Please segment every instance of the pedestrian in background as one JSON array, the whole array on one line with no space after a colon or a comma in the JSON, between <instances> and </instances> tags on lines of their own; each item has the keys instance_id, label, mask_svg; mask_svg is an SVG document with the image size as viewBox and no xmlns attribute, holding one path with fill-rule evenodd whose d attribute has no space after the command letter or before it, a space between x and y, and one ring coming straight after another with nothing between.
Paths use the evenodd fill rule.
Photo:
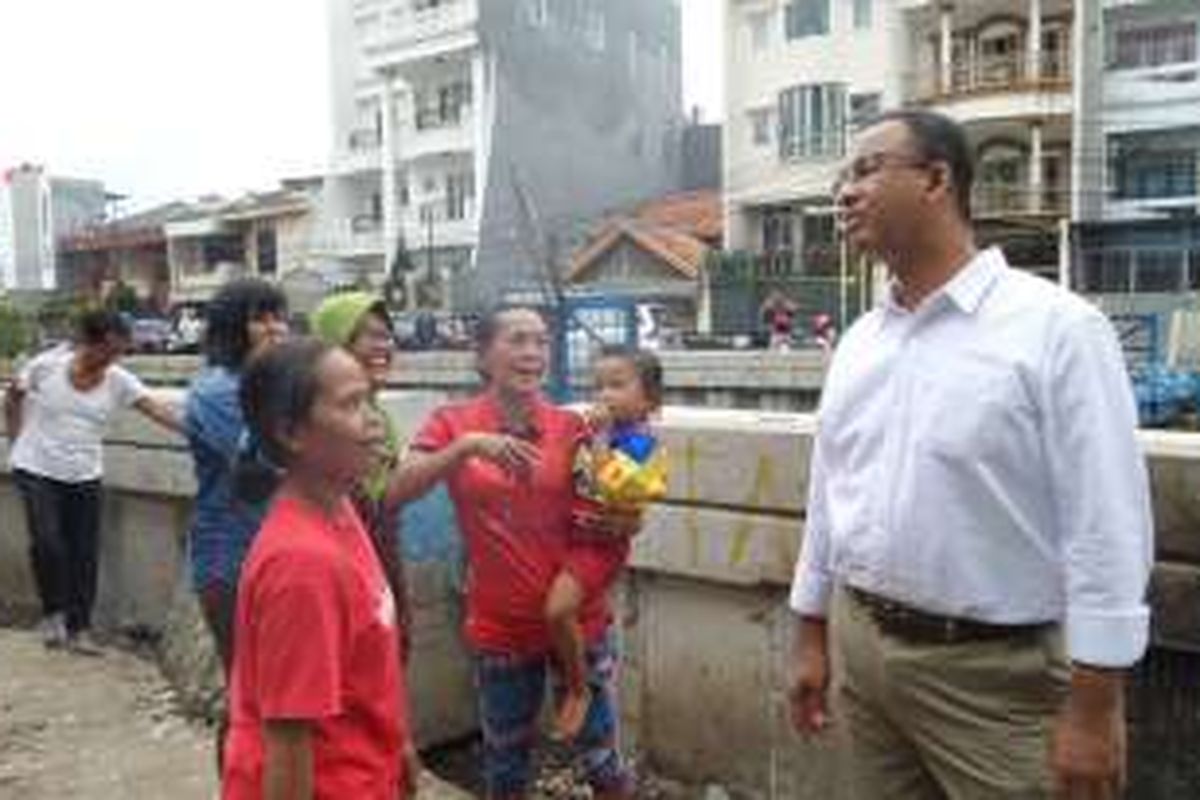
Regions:
<instances>
[{"instance_id":1,"label":"pedestrian in background","mask_svg":"<svg viewBox=\"0 0 1200 800\"><path fill-rule=\"evenodd\" d=\"M92 607L96 598L103 466L103 435L113 412L131 407L166 429L178 431L182 428L174 409L153 397L142 382L118 363L129 345L129 325L115 312L98 310L85 313L79 320L72 345L52 349L31 359L20 371L6 394L5 405L14 481L23 500L31 543L30 554L43 614L41 633L48 648L66 646L77 653L96 654L100 652L90 635Z\"/></svg>"},{"instance_id":2,"label":"pedestrian in background","mask_svg":"<svg viewBox=\"0 0 1200 800\"><path fill-rule=\"evenodd\" d=\"M184 422L198 485L188 543L193 589L197 592L206 623L212 633L226 676L232 660L232 628L238 572L265 508L240 501L233 493L233 469L241 447L246 446L245 425L239 399L242 374L248 362L288 336L286 299L276 287L262 280L249 279L231 282L220 289L206 308L205 367L192 381L187 393Z\"/></svg>"},{"instance_id":3,"label":"pedestrian in background","mask_svg":"<svg viewBox=\"0 0 1200 800\"><path fill-rule=\"evenodd\" d=\"M391 321L383 298L366 292L351 291L333 295L322 302L312 315L313 332L327 344L344 347L362 366L371 384L369 407L383 433L380 449L373 467L352 494L352 499L376 549L396 602L402 630L407 633L410 611L406 576L400 547L399 512L401 506L408 498L393 489L392 479L401 457L403 447L395 423L381 405L379 395L387 385L394 359L395 341ZM407 641L402 641L402 658L407 661Z\"/></svg>"},{"instance_id":4,"label":"pedestrian in background","mask_svg":"<svg viewBox=\"0 0 1200 800\"><path fill-rule=\"evenodd\" d=\"M835 662L833 714L850 739L851 782L863 800L938 798L1118 798L1125 775L1124 675L1145 650L1148 638L1147 581L1153 553L1147 471L1135 436L1136 414L1122 354L1110 323L1095 307L1042 278L1009 267L1000 249L976 250L970 220L972 167L967 137L956 123L927 111L889 112L860 134L837 192L838 211L850 243L887 263L893 278L884 302L845 332L827 374L813 450L804 540L790 600L798 619L792 709L799 730L816 733L826 725L831 650Z\"/></svg>"},{"instance_id":5,"label":"pedestrian in background","mask_svg":"<svg viewBox=\"0 0 1200 800\"><path fill-rule=\"evenodd\" d=\"M263 504L250 504L234 496L233 475L239 452L248 445L239 394L243 372L249 360L281 342L288 334L286 298L274 285L255 279L234 281L221 288L207 307L204 343L205 367L191 382L186 396L184 422L198 488L187 542L192 586L197 595L203 616L214 643L227 684L232 664L234 618L239 570L266 508ZM228 712L222 707L217 726L217 756L219 765L228 724Z\"/></svg>"}]
</instances>

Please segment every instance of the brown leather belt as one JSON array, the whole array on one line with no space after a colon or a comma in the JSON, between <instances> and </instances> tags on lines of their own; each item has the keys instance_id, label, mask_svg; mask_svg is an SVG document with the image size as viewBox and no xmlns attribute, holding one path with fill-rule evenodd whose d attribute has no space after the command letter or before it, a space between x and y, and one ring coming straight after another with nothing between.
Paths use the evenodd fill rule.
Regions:
<instances>
[{"instance_id":1,"label":"brown leather belt","mask_svg":"<svg viewBox=\"0 0 1200 800\"><path fill-rule=\"evenodd\" d=\"M846 586L848 594L869 613L883 633L915 644L955 644L969 642L1028 639L1036 637L1055 623L1016 624L998 624L932 614L851 586Z\"/></svg>"}]
</instances>

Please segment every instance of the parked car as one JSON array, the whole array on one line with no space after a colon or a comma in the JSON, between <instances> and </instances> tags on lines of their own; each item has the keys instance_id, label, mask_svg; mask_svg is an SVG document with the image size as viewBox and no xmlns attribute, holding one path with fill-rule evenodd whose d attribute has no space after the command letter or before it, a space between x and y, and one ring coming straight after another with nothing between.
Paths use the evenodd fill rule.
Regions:
<instances>
[{"instance_id":1,"label":"parked car","mask_svg":"<svg viewBox=\"0 0 1200 800\"><path fill-rule=\"evenodd\" d=\"M172 334L172 328L170 323L167 319L155 317L134 318L130 324L130 342L131 350L136 353L162 353L167 352Z\"/></svg>"},{"instance_id":2,"label":"parked car","mask_svg":"<svg viewBox=\"0 0 1200 800\"><path fill-rule=\"evenodd\" d=\"M391 320L397 345L400 349L410 351L433 350L454 350L469 349L472 345L476 318L472 315L424 310L392 313Z\"/></svg>"}]
</instances>

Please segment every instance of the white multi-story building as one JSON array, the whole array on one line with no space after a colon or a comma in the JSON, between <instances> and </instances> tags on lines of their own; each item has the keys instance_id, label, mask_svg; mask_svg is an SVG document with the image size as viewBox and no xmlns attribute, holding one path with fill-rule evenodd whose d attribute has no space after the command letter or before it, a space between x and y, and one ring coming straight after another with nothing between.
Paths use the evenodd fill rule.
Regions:
<instances>
[{"instance_id":1,"label":"white multi-story building","mask_svg":"<svg viewBox=\"0 0 1200 800\"><path fill-rule=\"evenodd\" d=\"M832 177L854 129L882 110L904 105L933 108L964 124L978 163L973 208L981 239L1004 242L1013 263L1049 275L1058 275L1064 252L1060 245L1070 212L1074 11L1069 0L727 0L727 116L725 170L728 247L735 249L789 254L801 273L829 274L840 259L829 209Z\"/></svg>"},{"instance_id":2,"label":"white multi-story building","mask_svg":"<svg viewBox=\"0 0 1200 800\"><path fill-rule=\"evenodd\" d=\"M423 285L444 303L463 307L492 299L509 286L538 276L530 227L518 208L518 190L528 198L539 233L571 233L603 211L658 194L673 186L677 176L680 111L680 20L676 0L330 0L334 147L331 171L325 180L322 219L315 243L318 256L355 276L381 282L402 241Z\"/></svg>"},{"instance_id":3,"label":"white multi-story building","mask_svg":"<svg viewBox=\"0 0 1200 800\"><path fill-rule=\"evenodd\" d=\"M1073 285L1081 291L1106 296L1106 302L1113 310L1154 311L1181 304L1195 305L1200 278L1200 6L1193 0L1109 0L1090 6L1081 52L1090 80L1079 94L1080 109L1076 129L1076 171L1083 177L1076 196Z\"/></svg>"},{"instance_id":4,"label":"white multi-story building","mask_svg":"<svg viewBox=\"0 0 1200 800\"><path fill-rule=\"evenodd\" d=\"M54 291L58 286L56 246L58 239L104 219L108 197L102 182L52 177L41 167L26 164L4 171L0 178L0 285L6 291Z\"/></svg>"}]
</instances>

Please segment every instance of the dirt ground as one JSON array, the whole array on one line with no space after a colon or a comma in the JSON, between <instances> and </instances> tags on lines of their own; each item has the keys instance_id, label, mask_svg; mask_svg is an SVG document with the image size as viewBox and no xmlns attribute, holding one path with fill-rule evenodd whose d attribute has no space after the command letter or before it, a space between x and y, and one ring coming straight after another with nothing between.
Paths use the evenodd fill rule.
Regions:
<instances>
[{"instance_id":1,"label":"dirt ground","mask_svg":"<svg viewBox=\"0 0 1200 800\"><path fill-rule=\"evenodd\" d=\"M211 732L176 715L172 695L151 662L112 648L101 659L45 650L36 634L23 630L0 629L0 796L36 800L129 800L133 798L170 797L174 800L211 800L218 795Z\"/></svg>"},{"instance_id":2,"label":"dirt ground","mask_svg":"<svg viewBox=\"0 0 1200 800\"><path fill-rule=\"evenodd\" d=\"M0 797L27 800L135 800L168 797L172 800L215 800L218 794L211 728L181 715L174 695L152 659L117 647L106 647L103 657L89 657L44 649L35 631L0 626ZM465 743L427 755L427 765L469 790L464 792L428 774L424 775L418 800L465 800L478 791L478 743ZM551 758L543 767L535 795L540 800L565 800L592 796L573 778L572 771ZM639 796L648 800L672 800L692 796L678 787L646 777L639 789Z\"/></svg>"},{"instance_id":3,"label":"dirt ground","mask_svg":"<svg viewBox=\"0 0 1200 800\"><path fill-rule=\"evenodd\" d=\"M35 632L0 627L0 797L27 800L140 800L144 798L170 798L174 800L214 800L218 793L211 729L183 717L178 711L174 697L152 660L112 647L99 658L45 650ZM472 797L428 775L423 776L418 800L461 800Z\"/></svg>"}]
</instances>

